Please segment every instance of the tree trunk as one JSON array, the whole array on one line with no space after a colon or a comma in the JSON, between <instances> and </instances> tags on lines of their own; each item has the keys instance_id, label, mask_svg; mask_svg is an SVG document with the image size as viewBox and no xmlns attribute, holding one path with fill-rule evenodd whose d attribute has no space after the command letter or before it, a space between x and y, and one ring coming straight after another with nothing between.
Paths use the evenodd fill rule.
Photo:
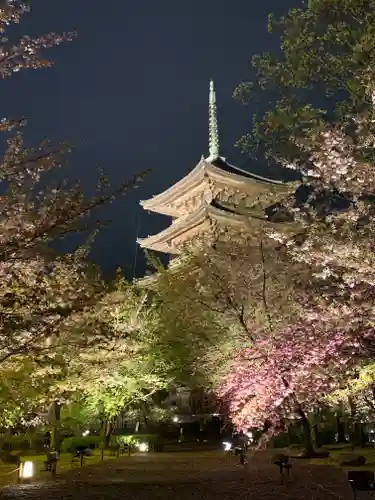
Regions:
<instances>
[{"instance_id":1,"label":"tree trunk","mask_svg":"<svg viewBox=\"0 0 375 500\"><path fill-rule=\"evenodd\" d=\"M358 415L356 406L354 401L349 395L348 400L351 412L352 425L351 440L353 447L365 447L365 436L363 428L363 424L360 420Z\"/></svg>"},{"instance_id":2,"label":"tree trunk","mask_svg":"<svg viewBox=\"0 0 375 500\"><path fill-rule=\"evenodd\" d=\"M145 409L143 407L142 409L142 414L144 426L145 427L145 431L147 434L150 430L150 423Z\"/></svg>"},{"instance_id":3,"label":"tree trunk","mask_svg":"<svg viewBox=\"0 0 375 500\"><path fill-rule=\"evenodd\" d=\"M295 407L295 411L300 417L303 429L305 444L305 451L307 456L314 456L314 446L313 435L311 427L309 420L302 407L297 397L294 392L291 394L291 398L294 402ZM286 388L289 388L289 384L287 380L282 376L282 380Z\"/></svg>"},{"instance_id":4,"label":"tree trunk","mask_svg":"<svg viewBox=\"0 0 375 500\"><path fill-rule=\"evenodd\" d=\"M28 427L26 431L26 436L29 443L29 449L33 449L34 440L35 432L34 428L30 427Z\"/></svg>"},{"instance_id":5,"label":"tree trunk","mask_svg":"<svg viewBox=\"0 0 375 500\"><path fill-rule=\"evenodd\" d=\"M321 444L319 433L319 428L317 423L315 423L312 427L312 437L313 447L318 448L320 448Z\"/></svg>"},{"instance_id":6,"label":"tree trunk","mask_svg":"<svg viewBox=\"0 0 375 500\"><path fill-rule=\"evenodd\" d=\"M363 429L363 423L358 421L354 423L354 437L353 442L354 446L359 447L364 447L365 445L365 437Z\"/></svg>"},{"instance_id":7,"label":"tree trunk","mask_svg":"<svg viewBox=\"0 0 375 500\"><path fill-rule=\"evenodd\" d=\"M101 418L100 438L100 446L101 450L103 450L105 449L105 445L106 427L106 420L103 418Z\"/></svg>"},{"instance_id":8,"label":"tree trunk","mask_svg":"<svg viewBox=\"0 0 375 500\"><path fill-rule=\"evenodd\" d=\"M310 423L307 416L306 415L301 406L298 402L296 410L301 419L303 430L304 435L306 452L307 456L312 456L314 453L314 446L313 435Z\"/></svg>"},{"instance_id":9,"label":"tree trunk","mask_svg":"<svg viewBox=\"0 0 375 500\"><path fill-rule=\"evenodd\" d=\"M294 445L293 441L292 424L288 423L287 426L288 442L290 447L293 443Z\"/></svg>"},{"instance_id":10,"label":"tree trunk","mask_svg":"<svg viewBox=\"0 0 375 500\"><path fill-rule=\"evenodd\" d=\"M51 449L60 452L60 448L61 440L60 436L61 418L61 409L62 405L59 402L55 401L50 405L49 414L49 418L51 429Z\"/></svg>"},{"instance_id":11,"label":"tree trunk","mask_svg":"<svg viewBox=\"0 0 375 500\"><path fill-rule=\"evenodd\" d=\"M104 441L104 448L108 448L109 447L114 425L113 424L113 420L111 419L112 420L108 420L105 422Z\"/></svg>"},{"instance_id":12,"label":"tree trunk","mask_svg":"<svg viewBox=\"0 0 375 500\"><path fill-rule=\"evenodd\" d=\"M345 443L347 442L345 434L345 426L343 422L342 421L341 416L339 412L338 411L335 415L336 424L337 436L337 443Z\"/></svg>"},{"instance_id":13,"label":"tree trunk","mask_svg":"<svg viewBox=\"0 0 375 500\"><path fill-rule=\"evenodd\" d=\"M351 423L350 440L353 447L360 446L360 426L358 421L357 410L356 405L352 397L348 396L348 401L350 409L351 417Z\"/></svg>"}]
</instances>

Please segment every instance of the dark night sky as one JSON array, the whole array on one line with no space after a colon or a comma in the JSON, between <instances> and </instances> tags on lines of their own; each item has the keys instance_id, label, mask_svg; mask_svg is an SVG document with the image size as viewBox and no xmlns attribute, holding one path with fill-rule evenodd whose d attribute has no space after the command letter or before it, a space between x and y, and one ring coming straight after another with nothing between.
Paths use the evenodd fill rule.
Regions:
<instances>
[{"instance_id":1,"label":"dark night sky","mask_svg":"<svg viewBox=\"0 0 375 500\"><path fill-rule=\"evenodd\" d=\"M134 261L137 224L139 218L139 236L146 236L165 228L168 218L142 212L138 204L139 199L146 199L170 186L194 167L202 154L207 154L207 108L209 79L214 77L217 93L222 153L233 163L249 169L245 159L232 145L249 128L254 107L243 108L232 99L232 91L238 83L251 75L249 62L253 54L267 50L277 50L278 40L267 33L267 16L269 12L284 13L291 7L300 6L300 0L192 0L188 2L172 0L34 0L33 12L21 23L22 33L42 34L48 31L78 30L79 40L51 51L56 64L52 69L23 72L2 83L2 116L28 117L27 140L35 142L46 136L55 141L65 140L77 146L69 161L69 176L81 179L85 187L96 174L95 166L100 165L107 171L112 182L116 183L143 169L152 168L152 172L140 189L101 211L101 215L114 221L97 238L92 255L107 274L120 265L131 275ZM137 275L145 270L141 249L138 256Z\"/></svg>"}]
</instances>

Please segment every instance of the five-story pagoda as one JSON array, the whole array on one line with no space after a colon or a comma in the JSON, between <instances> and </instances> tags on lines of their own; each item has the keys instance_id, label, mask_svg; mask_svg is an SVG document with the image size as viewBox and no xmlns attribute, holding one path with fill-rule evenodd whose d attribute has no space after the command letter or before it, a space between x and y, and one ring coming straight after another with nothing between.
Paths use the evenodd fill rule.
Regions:
<instances>
[{"instance_id":1,"label":"five-story pagoda","mask_svg":"<svg viewBox=\"0 0 375 500\"><path fill-rule=\"evenodd\" d=\"M224 231L228 229L235 229L241 232L248 230L244 216L240 214L236 208L243 203L253 205L255 200L273 187L281 186L283 182L271 180L243 170L232 165L220 154L215 90L213 81L211 81L209 95L209 154L207 158L202 157L196 167L182 179L165 191L139 203L146 210L172 217L172 223L164 230L154 235L137 240L140 246L147 249L168 254L172 257L181 255L186 247L195 247L202 239L207 243L218 231Z\"/></svg>"}]
</instances>

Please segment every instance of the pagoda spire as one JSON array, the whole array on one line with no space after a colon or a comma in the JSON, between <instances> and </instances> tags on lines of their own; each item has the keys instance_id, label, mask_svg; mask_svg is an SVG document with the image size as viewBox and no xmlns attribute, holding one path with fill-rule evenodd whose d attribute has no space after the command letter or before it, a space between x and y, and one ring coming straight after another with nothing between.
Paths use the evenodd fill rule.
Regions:
<instances>
[{"instance_id":1,"label":"pagoda spire","mask_svg":"<svg viewBox=\"0 0 375 500\"><path fill-rule=\"evenodd\" d=\"M209 156L208 160L216 160L219 156L219 136L217 115L216 100L216 95L214 87L214 83L212 78L210 82L209 93Z\"/></svg>"}]
</instances>

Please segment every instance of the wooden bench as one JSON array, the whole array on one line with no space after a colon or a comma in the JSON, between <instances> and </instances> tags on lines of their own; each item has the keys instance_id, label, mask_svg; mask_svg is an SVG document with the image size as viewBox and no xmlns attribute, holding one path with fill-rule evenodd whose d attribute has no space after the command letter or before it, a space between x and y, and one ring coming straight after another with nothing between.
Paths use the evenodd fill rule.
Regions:
<instances>
[{"instance_id":1,"label":"wooden bench","mask_svg":"<svg viewBox=\"0 0 375 500\"><path fill-rule=\"evenodd\" d=\"M131 448L129 444L124 444L120 446L119 453L120 455L124 455L126 454L130 455L131 453Z\"/></svg>"},{"instance_id":2,"label":"wooden bench","mask_svg":"<svg viewBox=\"0 0 375 500\"><path fill-rule=\"evenodd\" d=\"M54 451L55 452L48 452L46 455L47 459L44 462L44 468L43 472L51 472L53 475L56 474L56 471L58 459L58 452Z\"/></svg>"},{"instance_id":3,"label":"wooden bench","mask_svg":"<svg viewBox=\"0 0 375 500\"><path fill-rule=\"evenodd\" d=\"M93 453L91 449L86 447L77 447L75 452L72 457L72 463L78 459L79 459L80 463L80 466L83 466L84 461L84 457L87 457L92 456Z\"/></svg>"},{"instance_id":4,"label":"wooden bench","mask_svg":"<svg viewBox=\"0 0 375 500\"><path fill-rule=\"evenodd\" d=\"M109 451L112 456L120 457L120 455L130 454L130 446L126 444L124 445L116 444L118 445L113 445L108 448Z\"/></svg>"},{"instance_id":5,"label":"wooden bench","mask_svg":"<svg viewBox=\"0 0 375 500\"><path fill-rule=\"evenodd\" d=\"M286 471L289 477L292 466L289 462L289 456L283 454L279 454L274 457L274 464L278 466L280 471L280 475L282 476L284 475L284 471Z\"/></svg>"},{"instance_id":6,"label":"wooden bench","mask_svg":"<svg viewBox=\"0 0 375 500\"><path fill-rule=\"evenodd\" d=\"M369 471L358 470L356 471L348 471L348 480L353 492L353 496L354 500L358 499L357 498L357 492L361 491L361 492L365 491L369 492L370 491L375 491L375 476L373 472Z\"/></svg>"}]
</instances>

